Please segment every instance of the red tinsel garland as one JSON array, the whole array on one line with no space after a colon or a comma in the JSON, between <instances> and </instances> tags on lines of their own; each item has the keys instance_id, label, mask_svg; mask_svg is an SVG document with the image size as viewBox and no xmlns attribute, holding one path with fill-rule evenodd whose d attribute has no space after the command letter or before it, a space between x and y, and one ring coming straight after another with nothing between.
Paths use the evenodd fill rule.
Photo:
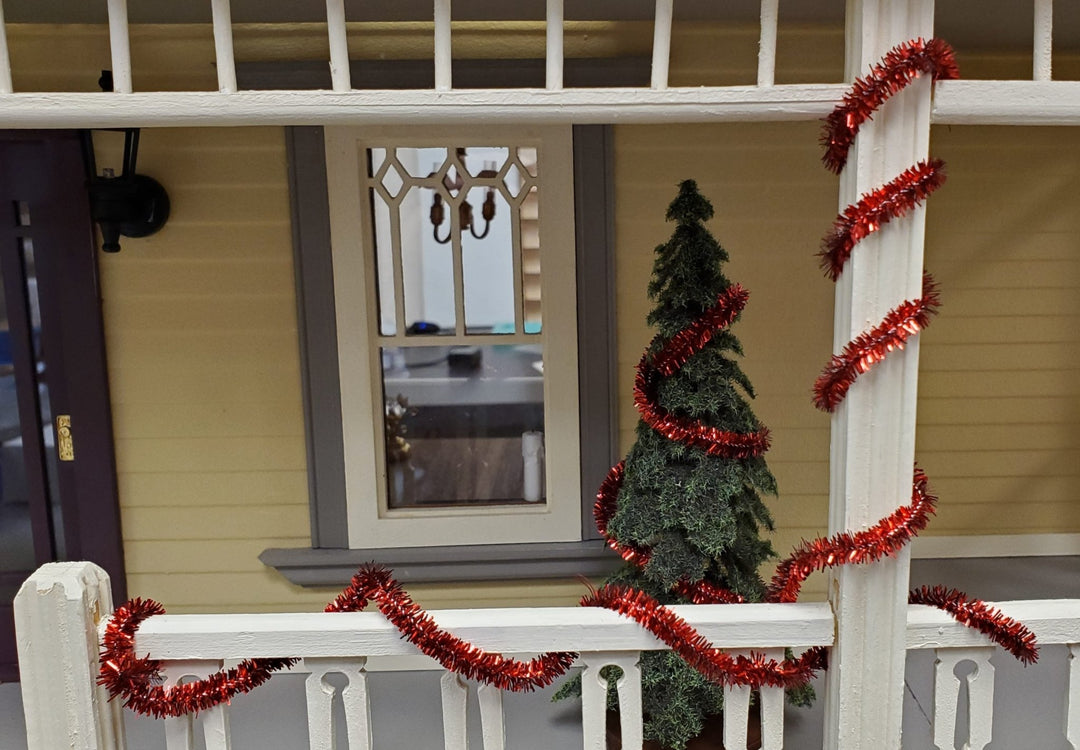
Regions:
<instances>
[{"instance_id":1,"label":"red tinsel garland","mask_svg":"<svg viewBox=\"0 0 1080 750\"><path fill-rule=\"evenodd\" d=\"M843 101L827 118L821 141L825 149L822 161L830 171L839 174L846 163L848 152L862 124L893 95L907 86L921 73L929 73L934 81L959 78L954 52L947 43L939 39L917 39L898 45L888 52L866 77L856 79Z\"/></svg>"},{"instance_id":2,"label":"red tinsel garland","mask_svg":"<svg viewBox=\"0 0 1080 750\"><path fill-rule=\"evenodd\" d=\"M924 586L909 593L909 603L928 605L946 611L958 621L983 633L1026 665L1038 660L1038 650L1034 634L1023 624L1006 616L998 610L981 601L969 598L961 592L941 586Z\"/></svg>"},{"instance_id":3,"label":"red tinsel garland","mask_svg":"<svg viewBox=\"0 0 1080 750\"><path fill-rule=\"evenodd\" d=\"M564 674L577 655L552 651L525 662L484 651L440 629L382 566L362 566L346 589L325 610L331 612L362 610L371 599L404 637L449 670L508 690L525 691L546 685ZM201 711L255 688L277 670L294 665L296 659L253 659L194 683L163 688L159 661L134 656L134 635L142 620L165 611L156 602L134 599L117 610L106 627L99 681L135 711L160 717ZM656 401L659 380L672 375L736 318L747 301L747 292L737 285L726 290L709 310L638 364L634 399L644 421L666 436L715 455L742 458L760 455L769 448L768 431L763 427L748 433L724 431L667 413ZM825 662L825 649L811 649L795 659L771 660L760 655L730 656L717 649L684 620L643 592L608 585L581 600L583 605L609 608L642 624L709 679L722 684L790 687L806 683ZM803 582L812 572L847 564L866 564L895 553L926 525L935 503L924 474L916 468L911 502L867 529L804 543L779 565L767 591L766 602L788 602L796 600ZM923 72L939 80L958 76L951 49L942 40L910 41L891 50L867 78L857 80L842 104L828 117L823 138L825 166L839 173L860 125L885 101ZM903 216L942 183L942 163L934 161L916 165L885 187L866 195L838 217L832 234L823 241L823 265L836 281L856 244L889 220ZM832 361L815 388L815 402L830 411L838 405L855 379L925 326L939 301L931 280L925 276L923 298L902 303L879 326L854 340ZM1027 664L1038 658L1033 635L1026 627L983 603L936 586L913 591L908 601L940 607L962 623L980 630ZM609 545L630 563L644 567L652 551L646 546L622 544L607 532L624 476L623 462L611 468L598 493L593 517ZM680 581L672 591L695 603L738 603L742 597L713 583Z\"/></svg>"},{"instance_id":4,"label":"red tinsel garland","mask_svg":"<svg viewBox=\"0 0 1080 750\"><path fill-rule=\"evenodd\" d=\"M906 341L928 325L932 316L936 314L940 301L936 284L930 274L923 273L923 296L918 299L905 301L889 312L878 326L861 334L846 345L840 354L832 356L831 360L814 384L814 403L822 411L833 412L844 398L857 377L885 359L888 353L896 349L903 349Z\"/></svg>"},{"instance_id":5,"label":"red tinsel garland","mask_svg":"<svg viewBox=\"0 0 1080 750\"><path fill-rule=\"evenodd\" d=\"M886 185L862 196L855 204L849 206L837 216L831 232L823 238L819 255L822 267L832 281L837 281L856 244L894 218L900 218L918 205L945 182L944 162L939 159L921 162L910 168Z\"/></svg>"}]
</instances>

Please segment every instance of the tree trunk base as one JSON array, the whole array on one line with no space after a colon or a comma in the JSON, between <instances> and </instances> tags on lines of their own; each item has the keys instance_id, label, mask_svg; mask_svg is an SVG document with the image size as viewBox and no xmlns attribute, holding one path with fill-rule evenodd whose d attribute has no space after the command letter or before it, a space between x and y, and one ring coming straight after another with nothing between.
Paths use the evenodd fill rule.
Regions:
<instances>
[{"instance_id":1,"label":"tree trunk base","mask_svg":"<svg viewBox=\"0 0 1080 750\"><path fill-rule=\"evenodd\" d=\"M723 742L723 714L707 717L702 732L686 745L686 750L745 750L742 748L726 748ZM760 750L762 745L760 716L757 705L751 706L747 732L748 742L746 750ZM607 711L607 750L623 750L618 712ZM642 750L664 750L661 745L654 741L645 741Z\"/></svg>"}]
</instances>

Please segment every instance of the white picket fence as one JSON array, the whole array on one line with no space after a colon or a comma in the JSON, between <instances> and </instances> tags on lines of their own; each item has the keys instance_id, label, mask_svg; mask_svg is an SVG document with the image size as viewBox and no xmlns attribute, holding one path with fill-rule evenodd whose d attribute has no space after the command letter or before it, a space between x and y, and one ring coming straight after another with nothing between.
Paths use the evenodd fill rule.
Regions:
<instances>
[{"instance_id":1,"label":"white picket fence","mask_svg":"<svg viewBox=\"0 0 1080 750\"><path fill-rule=\"evenodd\" d=\"M332 706L337 688L324 678L331 673L343 675L347 685L341 690L349 750L369 750L372 746L372 717L368 673L385 670L442 670L403 639L378 612L328 614L164 615L149 618L138 631L136 653L163 660L168 683L226 668L245 658L297 656L304 660L291 671L307 675L305 682L309 744L312 750L332 750L342 746L335 736ZM111 608L107 574L92 563L54 563L43 566L26 581L15 600L20 665L29 750L121 750L126 747L120 707L97 684L99 640ZM606 683L598 674L603 667L614 664L624 671L619 686L624 748L641 746L640 652L665 647L631 621L606 610L567 607L444 611L431 613L445 629L486 649L507 654L530 654L550 650L578 650L583 671L582 724L585 750L604 750ZM935 744L940 748L952 748L958 715L967 719L965 748L979 750L989 743L993 719L994 669L989 660L995 649L983 636L934 609L913 605L908 612L907 649L932 649L936 653L933 716ZM782 658L785 646L799 652L811 646L833 646L834 618L828 603L689 606L674 608L717 646L734 653L752 651ZM1075 749L1080 739L1080 600L1006 602L998 606L1034 629L1042 645L1067 644L1069 655L1064 734ZM441 677L443 745L447 750L467 749L466 703L469 691L476 688L484 750L516 747L506 735L501 691L465 683L452 672ZM163 721L168 750L190 750L199 731L207 750L228 750L232 745L228 706L219 706L200 715ZM726 692L725 742L729 748L746 747L750 690L730 687ZM784 691L774 688L760 691L764 750L783 748ZM975 664L964 691L954 669L964 660Z\"/></svg>"}]
</instances>

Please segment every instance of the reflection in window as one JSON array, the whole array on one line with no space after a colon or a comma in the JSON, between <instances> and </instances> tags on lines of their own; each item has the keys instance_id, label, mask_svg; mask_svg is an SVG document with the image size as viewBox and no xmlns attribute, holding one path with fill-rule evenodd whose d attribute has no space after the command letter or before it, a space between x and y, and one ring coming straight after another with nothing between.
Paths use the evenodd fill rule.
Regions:
<instances>
[{"instance_id":1,"label":"reflection in window","mask_svg":"<svg viewBox=\"0 0 1080 750\"><path fill-rule=\"evenodd\" d=\"M538 344L471 347L433 346L387 347L382 349L382 379L385 408L385 455L387 474L387 506L392 509L506 505L544 502L543 473L543 432L544 428L542 350Z\"/></svg>"},{"instance_id":2,"label":"reflection in window","mask_svg":"<svg viewBox=\"0 0 1080 750\"><path fill-rule=\"evenodd\" d=\"M537 156L535 147L470 146L466 147L368 148L368 180L376 261L379 331L384 336L507 334L538 334L541 329L540 300L540 263Z\"/></svg>"}]
</instances>

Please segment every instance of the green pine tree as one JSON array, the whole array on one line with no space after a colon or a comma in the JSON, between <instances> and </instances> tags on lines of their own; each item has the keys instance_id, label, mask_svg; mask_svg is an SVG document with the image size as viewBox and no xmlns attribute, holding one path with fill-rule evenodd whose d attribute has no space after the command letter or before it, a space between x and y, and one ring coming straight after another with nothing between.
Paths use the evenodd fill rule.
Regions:
<instances>
[{"instance_id":1,"label":"green pine tree","mask_svg":"<svg viewBox=\"0 0 1080 750\"><path fill-rule=\"evenodd\" d=\"M748 601L761 601L767 589L758 568L775 554L769 541L760 537L762 527L771 531L774 525L761 495L777 495L776 483L763 457L740 459L713 455L671 440L640 421L635 442L626 459L625 477L608 530L621 544L648 547L653 551L644 569L627 564L607 581L642 590L666 604L686 603L670 589L680 581L709 581L743 596ZM705 226L714 211L692 180L686 180L666 213L677 224L671 239L658 247L648 294L655 304L646 321L659 332L649 352L658 351L666 341L699 318L731 284L720 269L729 256ZM727 431L752 432L761 427L749 404L755 391L735 358L742 356L742 346L729 327L716 335L675 374L662 380L657 393L659 405L673 415L686 417ZM643 710L646 718L645 737L675 750L680 750L701 731L705 716L722 711L722 687L708 681L671 652L651 652L642 655Z\"/></svg>"}]
</instances>

